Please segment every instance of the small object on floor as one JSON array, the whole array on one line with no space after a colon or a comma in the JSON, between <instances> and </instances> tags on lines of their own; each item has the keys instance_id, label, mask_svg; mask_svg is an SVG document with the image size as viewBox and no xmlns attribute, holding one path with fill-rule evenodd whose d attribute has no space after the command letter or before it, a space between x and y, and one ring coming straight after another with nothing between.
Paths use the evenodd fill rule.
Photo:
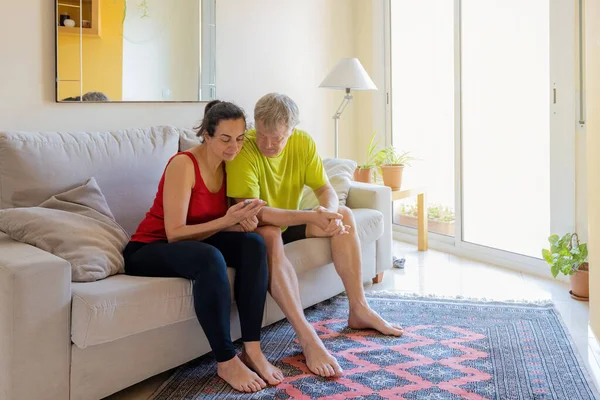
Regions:
<instances>
[{"instance_id":1,"label":"small object on floor","mask_svg":"<svg viewBox=\"0 0 600 400\"><path fill-rule=\"evenodd\" d=\"M393 259L393 267L396 268L400 269L404 269L405 265L405 261L406 261L404 257L400 258L394 256Z\"/></svg>"}]
</instances>

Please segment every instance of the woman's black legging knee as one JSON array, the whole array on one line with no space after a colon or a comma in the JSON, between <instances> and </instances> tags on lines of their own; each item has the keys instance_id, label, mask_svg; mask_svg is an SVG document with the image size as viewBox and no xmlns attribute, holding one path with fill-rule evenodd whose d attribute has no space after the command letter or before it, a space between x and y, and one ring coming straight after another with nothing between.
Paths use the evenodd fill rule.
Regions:
<instances>
[{"instance_id":1,"label":"woman's black legging knee","mask_svg":"<svg viewBox=\"0 0 600 400\"><path fill-rule=\"evenodd\" d=\"M126 273L130 275L154 277L181 277L194 280L193 289L194 304L197 317L208 339L217 361L222 363L236 356L230 333L231 298L227 269L228 265L236 270L234 286L234 294L239 313L243 342L259 341L268 281L268 270L266 248L263 240L259 235L252 233L220 232L203 241L192 240L168 243L164 240L148 244L131 241L124 250L125 266Z\"/></svg>"}]
</instances>

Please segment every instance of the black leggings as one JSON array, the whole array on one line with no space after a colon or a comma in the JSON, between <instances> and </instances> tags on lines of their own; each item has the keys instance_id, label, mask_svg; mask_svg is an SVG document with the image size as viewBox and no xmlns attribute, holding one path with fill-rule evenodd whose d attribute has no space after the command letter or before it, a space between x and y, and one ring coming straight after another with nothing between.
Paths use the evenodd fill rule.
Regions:
<instances>
[{"instance_id":1,"label":"black leggings","mask_svg":"<svg viewBox=\"0 0 600 400\"><path fill-rule=\"evenodd\" d=\"M130 242L124 250L125 270L128 275L154 277L181 277L194 280L193 289L194 305L197 317L208 339L217 361L222 362L232 359L236 354L231 340L230 327L231 297L227 270L228 266L236 269L234 288L234 293L239 315L243 342L259 341L268 283L268 269L266 247L264 241L259 235L252 233L220 232L203 241L192 240L169 243L165 241L159 241L148 244L137 242Z\"/></svg>"}]
</instances>

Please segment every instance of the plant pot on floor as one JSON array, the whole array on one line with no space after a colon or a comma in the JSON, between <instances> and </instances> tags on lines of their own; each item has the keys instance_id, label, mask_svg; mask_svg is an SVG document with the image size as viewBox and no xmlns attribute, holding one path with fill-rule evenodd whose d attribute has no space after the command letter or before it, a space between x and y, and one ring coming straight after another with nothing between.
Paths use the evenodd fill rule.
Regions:
<instances>
[{"instance_id":1,"label":"plant pot on floor","mask_svg":"<svg viewBox=\"0 0 600 400\"><path fill-rule=\"evenodd\" d=\"M569 276L571 286L570 294L573 299L587 301L589 298L589 274L588 251L587 244L579 242L579 238L577 233L567 233L561 237L556 234L551 235L547 240L551 245L550 249L542 249L542 258L551 266L551 274L556 278L560 273Z\"/></svg>"},{"instance_id":2,"label":"plant pot on floor","mask_svg":"<svg viewBox=\"0 0 600 400\"><path fill-rule=\"evenodd\" d=\"M393 190L400 190L402 182L402 177L404 166L404 164L391 164L387 165L381 165L381 169L384 183L384 185L389 187Z\"/></svg>"},{"instance_id":3,"label":"plant pot on floor","mask_svg":"<svg viewBox=\"0 0 600 400\"><path fill-rule=\"evenodd\" d=\"M571 289L570 293L573 298L580 300L589 300L589 264L584 262L579 268L579 269L569 276L570 279Z\"/></svg>"},{"instance_id":4,"label":"plant pot on floor","mask_svg":"<svg viewBox=\"0 0 600 400\"><path fill-rule=\"evenodd\" d=\"M354 180L359 182L368 183L372 183L374 182L373 177L373 169L375 168L363 168L357 167L354 173Z\"/></svg>"}]
</instances>

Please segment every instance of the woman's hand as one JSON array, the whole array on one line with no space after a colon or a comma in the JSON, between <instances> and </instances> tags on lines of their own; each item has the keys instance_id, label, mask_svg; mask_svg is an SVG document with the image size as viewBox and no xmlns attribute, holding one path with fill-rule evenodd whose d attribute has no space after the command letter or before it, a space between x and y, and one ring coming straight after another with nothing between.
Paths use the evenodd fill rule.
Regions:
<instances>
[{"instance_id":1,"label":"woman's hand","mask_svg":"<svg viewBox=\"0 0 600 400\"><path fill-rule=\"evenodd\" d=\"M259 199L251 199L240 202L229 208L225 217L230 225L234 225L248 220L256 217L258 213L266 203Z\"/></svg>"},{"instance_id":2,"label":"woman's hand","mask_svg":"<svg viewBox=\"0 0 600 400\"><path fill-rule=\"evenodd\" d=\"M242 227L244 232L253 232L258 226L258 222L259 224L258 218L255 216L245 220L239 222L240 226Z\"/></svg>"}]
</instances>

